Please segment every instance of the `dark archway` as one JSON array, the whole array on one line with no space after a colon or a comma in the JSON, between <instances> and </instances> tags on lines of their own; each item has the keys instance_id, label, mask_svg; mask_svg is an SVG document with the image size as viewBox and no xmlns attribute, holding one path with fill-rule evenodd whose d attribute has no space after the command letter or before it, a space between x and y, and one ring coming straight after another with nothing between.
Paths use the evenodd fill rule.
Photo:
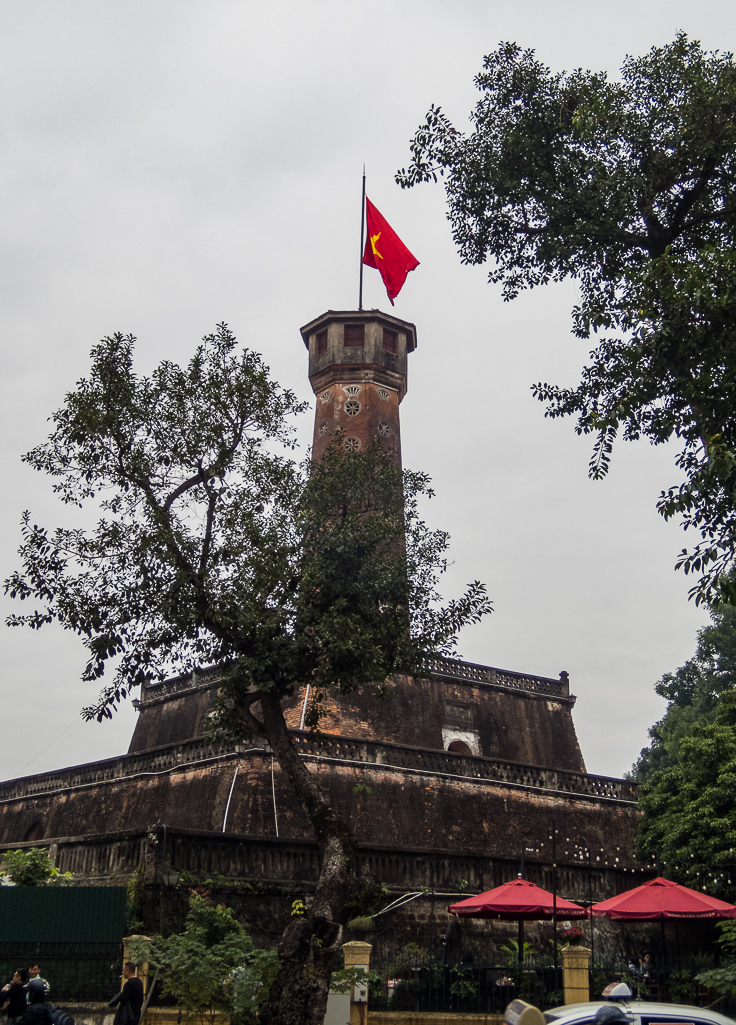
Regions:
<instances>
[{"instance_id":1,"label":"dark archway","mask_svg":"<svg viewBox=\"0 0 736 1025\"><path fill-rule=\"evenodd\" d=\"M463 741L457 740L453 740L448 746L448 751L464 755L472 755L473 753L468 744Z\"/></svg>"},{"instance_id":2,"label":"dark archway","mask_svg":"<svg viewBox=\"0 0 736 1025\"><path fill-rule=\"evenodd\" d=\"M44 824L39 820L31 824L24 837L24 842L31 842L41 840L44 838L45 833Z\"/></svg>"}]
</instances>

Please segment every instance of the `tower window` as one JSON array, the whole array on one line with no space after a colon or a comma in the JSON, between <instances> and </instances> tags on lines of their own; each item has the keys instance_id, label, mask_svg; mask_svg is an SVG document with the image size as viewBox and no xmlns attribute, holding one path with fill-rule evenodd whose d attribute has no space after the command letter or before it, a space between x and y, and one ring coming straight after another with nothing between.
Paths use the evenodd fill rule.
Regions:
<instances>
[{"instance_id":1,"label":"tower window","mask_svg":"<svg viewBox=\"0 0 736 1025\"><path fill-rule=\"evenodd\" d=\"M386 352L397 353L397 348L398 332L385 328L383 330L383 347Z\"/></svg>"},{"instance_id":2,"label":"tower window","mask_svg":"<svg viewBox=\"0 0 736 1025\"><path fill-rule=\"evenodd\" d=\"M327 390L322 393L320 397L320 402L325 405L329 400L331 396L331 390Z\"/></svg>"},{"instance_id":3,"label":"tower window","mask_svg":"<svg viewBox=\"0 0 736 1025\"><path fill-rule=\"evenodd\" d=\"M381 420L378 424L378 430L381 435L385 437L390 435L391 431L390 426L387 422Z\"/></svg>"},{"instance_id":4,"label":"tower window","mask_svg":"<svg viewBox=\"0 0 736 1025\"><path fill-rule=\"evenodd\" d=\"M328 430L328 425L326 421L322 421L319 426L318 431L319 437L323 437L327 434Z\"/></svg>"},{"instance_id":5,"label":"tower window","mask_svg":"<svg viewBox=\"0 0 736 1025\"><path fill-rule=\"evenodd\" d=\"M390 397L389 392L385 389L378 389L377 393L379 398L383 401L388 401Z\"/></svg>"},{"instance_id":6,"label":"tower window","mask_svg":"<svg viewBox=\"0 0 736 1025\"><path fill-rule=\"evenodd\" d=\"M364 344L364 324L346 324L344 327L344 347L362 347Z\"/></svg>"},{"instance_id":7,"label":"tower window","mask_svg":"<svg viewBox=\"0 0 736 1025\"><path fill-rule=\"evenodd\" d=\"M360 450L361 445L359 439L355 437L348 437L343 440L343 448L347 451L352 452L356 452Z\"/></svg>"},{"instance_id":8,"label":"tower window","mask_svg":"<svg viewBox=\"0 0 736 1025\"><path fill-rule=\"evenodd\" d=\"M353 384L344 386L345 393L352 397L356 397L360 394L361 386Z\"/></svg>"},{"instance_id":9,"label":"tower window","mask_svg":"<svg viewBox=\"0 0 736 1025\"><path fill-rule=\"evenodd\" d=\"M349 399L345 405L345 411L348 416L355 416L360 412L361 406L360 402L354 399Z\"/></svg>"},{"instance_id":10,"label":"tower window","mask_svg":"<svg viewBox=\"0 0 736 1025\"><path fill-rule=\"evenodd\" d=\"M444 706L445 710L445 718L449 721L457 723L469 724L473 724L473 710L471 706L454 703L446 701Z\"/></svg>"},{"instance_id":11,"label":"tower window","mask_svg":"<svg viewBox=\"0 0 736 1025\"><path fill-rule=\"evenodd\" d=\"M327 330L325 329L317 334L316 339L316 350L318 354L323 353L327 351Z\"/></svg>"}]
</instances>

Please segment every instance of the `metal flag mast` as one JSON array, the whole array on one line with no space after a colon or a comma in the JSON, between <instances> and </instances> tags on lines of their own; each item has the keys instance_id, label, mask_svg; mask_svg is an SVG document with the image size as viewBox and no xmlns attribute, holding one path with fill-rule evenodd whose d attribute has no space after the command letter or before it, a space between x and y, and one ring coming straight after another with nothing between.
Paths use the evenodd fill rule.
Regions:
<instances>
[{"instance_id":1,"label":"metal flag mast","mask_svg":"<svg viewBox=\"0 0 736 1025\"><path fill-rule=\"evenodd\" d=\"M362 311L363 281L363 261L364 241L365 219L365 210L366 206L365 199L365 187L366 177L364 164L363 168L362 185L361 229L360 252L359 300L359 311Z\"/></svg>"}]
</instances>

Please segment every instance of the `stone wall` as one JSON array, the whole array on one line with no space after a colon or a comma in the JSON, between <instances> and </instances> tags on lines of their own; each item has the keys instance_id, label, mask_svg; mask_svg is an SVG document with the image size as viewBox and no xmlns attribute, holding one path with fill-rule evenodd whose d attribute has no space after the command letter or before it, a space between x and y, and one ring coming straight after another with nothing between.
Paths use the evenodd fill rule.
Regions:
<instances>
[{"instance_id":1,"label":"stone wall","mask_svg":"<svg viewBox=\"0 0 736 1025\"><path fill-rule=\"evenodd\" d=\"M326 694L321 704L326 714L319 728L324 733L446 751L453 740L460 740L475 755L558 769L585 772L585 768L572 719L575 698L570 695L567 673L556 679L532 676L454 660L435 660L429 667L433 673L431 680L396 676L388 686L389 700L376 700L368 687L342 698ZM137 724L128 753L137 753L203 736L212 699L216 693L218 674L209 671L143 687ZM314 694L303 689L284 703L289 728L299 730Z\"/></svg>"},{"instance_id":2,"label":"stone wall","mask_svg":"<svg viewBox=\"0 0 736 1025\"><path fill-rule=\"evenodd\" d=\"M294 739L308 764L325 785L338 812L353 826L359 839L389 847L411 844L427 850L454 850L495 856L526 847L543 849L554 816L574 842L582 838L611 861L630 866L636 820L636 789L631 783L573 772L346 737L327 737L318 743L306 733L294 733ZM268 751L262 748L234 750L196 741L0 784L0 844L16 844L23 841L115 832L122 827L139 832L160 821L178 828L252 836L312 840L311 828Z\"/></svg>"},{"instance_id":3,"label":"stone wall","mask_svg":"<svg viewBox=\"0 0 736 1025\"><path fill-rule=\"evenodd\" d=\"M310 900L319 874L319 854L315 843L282 837L252 837L236 834L208 833L159 825L148 830L59 838L50 847L60 870L73 872L79 881L98 885L125 882L141 864L145 880L145 929L181 929L190 888L208 880L214 900L226 902L248 925L258 943L273 945L290 919L292 900ZM369 939L376 945L377 956L390 956L410 941L431 950L445 945L449 953L472 949L487 956L515 934L516 924L456 920L445 910L450 903L514 878L519 870L521 850L511 850L507 855L474 853L459 849L429 849L406 838L406 843L389 848L361 841L357 848L355 866L358 877L379 879L386 888L386 904L404 898L404 905L377 918ZM561 897L584 899L590 890L595 901L646 880L648 874L594 861L589 877L587 865L573 861L561 835L558 870L558 891ZM552 869L547 853L525 853L525 876L549 890L552 886ZM549 923L528 924L528 936L531 941L544 944L552 932ZM602 942L602 925L595 923Z\"/></svg>"}]
</instances>

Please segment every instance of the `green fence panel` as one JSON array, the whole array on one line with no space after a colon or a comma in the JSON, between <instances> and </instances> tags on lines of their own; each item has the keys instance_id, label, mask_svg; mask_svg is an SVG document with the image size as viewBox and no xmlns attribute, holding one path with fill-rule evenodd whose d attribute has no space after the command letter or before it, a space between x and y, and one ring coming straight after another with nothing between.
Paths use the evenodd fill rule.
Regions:
<instances>
[{"instance_id":1,"label":"green fence panel","mask_svg":"<svg viewBox=\"0 0 736 1025\"><path fill-rule=\"evenodd\" d=\"M126 887L0 887L0 943L16 942L71 943L119 943L125 934Z\"/></svg>"}]
</instances>

